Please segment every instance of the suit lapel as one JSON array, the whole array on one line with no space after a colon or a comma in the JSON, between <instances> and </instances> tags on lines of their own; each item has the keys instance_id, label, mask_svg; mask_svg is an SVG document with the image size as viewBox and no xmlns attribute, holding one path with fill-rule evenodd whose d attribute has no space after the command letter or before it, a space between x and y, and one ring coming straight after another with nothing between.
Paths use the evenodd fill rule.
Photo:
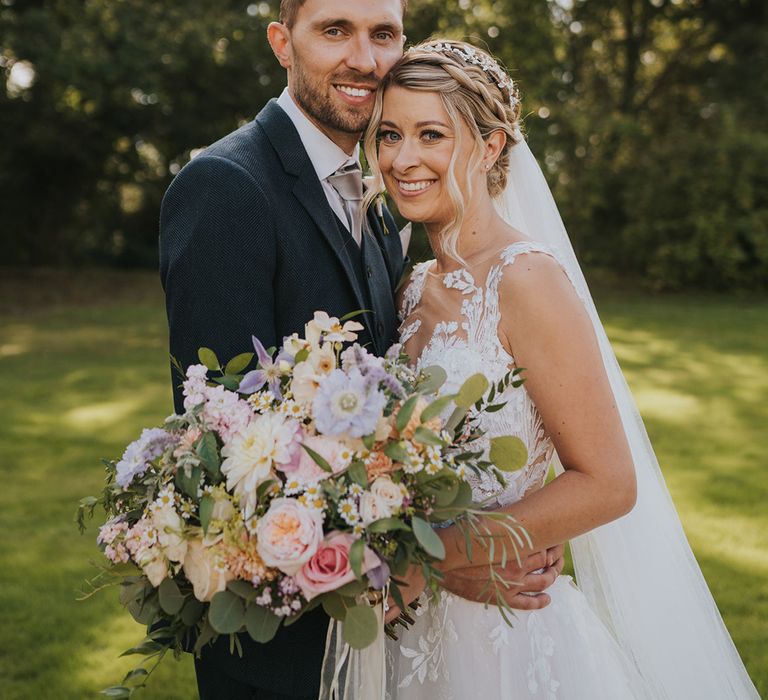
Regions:
<instances>
[{"instance_id":1,"label":"suit lapel","mask_svg":"<svg viewBox=\"0 0 768 700\"><path fill-rule=\"evenodd\" d=\"M298 134L291 120L273 98L265 107L256 118L264 130L287 173L296 177L293 193L309 215L340 261L351 286L360 309L365 309L365 298L355 271L353 259L348 247L355 244L351 237L344 237L339 230L332 210L327 200L325 193Z\"/></svg>"}]
</instances>

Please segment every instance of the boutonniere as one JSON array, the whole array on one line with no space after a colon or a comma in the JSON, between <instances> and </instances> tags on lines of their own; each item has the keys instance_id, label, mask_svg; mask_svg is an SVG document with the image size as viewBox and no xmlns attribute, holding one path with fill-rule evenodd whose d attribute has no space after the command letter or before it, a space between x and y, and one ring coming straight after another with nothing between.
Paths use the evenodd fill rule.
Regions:
<instances>
[{"instance_id":1,"label":"boutonniere","mask_svg":"<svg viewBox=\"0 0 768 700\"><path fill-rule=\"evenodd\" d=\"M385 196L386 192L382 190L375 198L373 202L376 215L380 222L384 235L389 235L389 231L384 218L384 207L386 204ZM366 190L372 186L375 180L373 176L368 175L363 177L363 185Z\"/></svg>"}]
</instances>

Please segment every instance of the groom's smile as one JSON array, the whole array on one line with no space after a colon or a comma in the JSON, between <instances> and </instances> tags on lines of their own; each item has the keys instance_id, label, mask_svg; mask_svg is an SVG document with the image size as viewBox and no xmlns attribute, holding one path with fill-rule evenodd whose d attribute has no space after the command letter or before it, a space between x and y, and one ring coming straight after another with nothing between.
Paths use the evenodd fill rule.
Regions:
<instances>
[{"instance_id":1,"label":"groom's smile","mask_svg":"<svg viewBox=\"0 0 768 700\"><path fill-rule=\"evenodd\" d=\"M300 108L324 133L346 151L350 153L370 119L378 83L401 56L404 39L402 22L403 4L401 0L306 0L291 17L285 17L282 24L274 23L269 28L270 43L282 65L287 68L289 91Z\"/></svg>"}]
</instances>

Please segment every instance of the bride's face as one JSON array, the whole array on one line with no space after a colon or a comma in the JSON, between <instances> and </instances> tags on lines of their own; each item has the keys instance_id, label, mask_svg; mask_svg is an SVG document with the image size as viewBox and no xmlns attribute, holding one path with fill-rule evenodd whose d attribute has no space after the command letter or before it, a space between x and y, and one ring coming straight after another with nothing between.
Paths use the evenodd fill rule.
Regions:
<instances>
[{"instance_id":1,"label":"bride's face","mask_svg":"<svg viewBox=\"0 0 768 700\"><path fill-rule=\"evenodd\" d=\"M417 91L394 86L387 89L383 97L382 118L379 127L379 163L388 193L393 197L400 213L409 220L442 226L453 218L456 211L447 186L451 158L457 141L456 134L438 93ZM467 167L473 148L473 137L468 127L461 123L461 150L457 155L455 172L458 186L464 192L467 175Z\"/></svg>"}]
</instances>

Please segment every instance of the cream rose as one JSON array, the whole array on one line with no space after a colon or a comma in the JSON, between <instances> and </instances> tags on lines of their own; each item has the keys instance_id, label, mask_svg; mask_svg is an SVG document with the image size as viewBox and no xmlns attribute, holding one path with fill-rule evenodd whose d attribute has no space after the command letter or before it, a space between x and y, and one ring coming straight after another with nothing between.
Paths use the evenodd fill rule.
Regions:
<instances>
[{"instance_id":1,"label":"cream rose","mask_svg":"<svg viewBox=\"0 0 768 700\"><path fill-rule=\"evenodd\" d=\"M387 503L370 491L366 491L361 497L359 510L362 521L366 525L380 519L391 517L393 513L392 509L387 504Z\"/></svg>"},{"instance_id":2,"label":"cream rose","mask_svg":"<svg viewBox=\"0 0 768 700\"><path fill-rule=\"evenodd\" d=\"M370 488L371 493L389 508L391 514L399 510L402 505L403 499L403 493L399 485L394 483L390 477L386 475L382 475L375 479Z\"/></svg>"},{"instance_id":3,"label":"cream rose","mask_svg":"<svg viewBox=\"0 0 768 700\"><path fill-rule=\"evenodd\" d=\"M202 602L209 602L215 594L225 589L227 582L234 577L229 571L217 566L217 554L214 547L205 547L201 541L193 540L188 543L187 552L183 565L183 571L192 585L195 598Z\"/></svg>"},{"instance_id":4,"label":"cream rose","mask_svg":"<svg viewBox=\"0 0 768 700\"><path fill-rule=\"evenodd\" d=\"M289 575L294 575L316 552L323 535L321 514L308 508L292 498L277 498L271 502L269 510L258 522L256 531L257 539L257 551L266 565L275 567Z\"/></svg>"}]
</instances>

